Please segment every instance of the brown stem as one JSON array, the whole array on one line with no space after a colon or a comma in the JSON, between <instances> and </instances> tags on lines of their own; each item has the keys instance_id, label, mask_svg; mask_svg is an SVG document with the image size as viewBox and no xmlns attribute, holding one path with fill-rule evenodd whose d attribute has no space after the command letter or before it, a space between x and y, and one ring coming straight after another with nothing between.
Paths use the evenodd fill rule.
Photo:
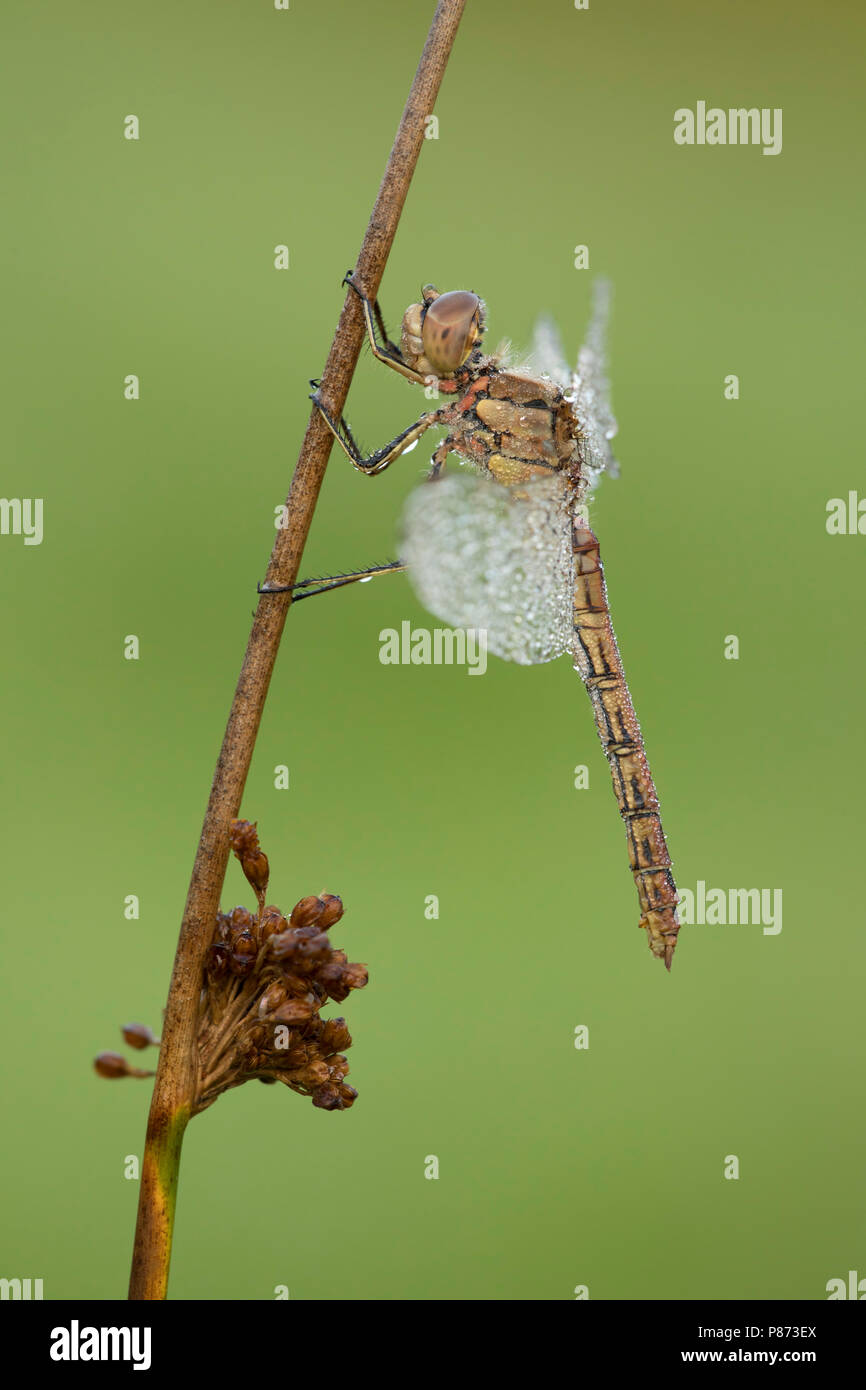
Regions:
<instances>
[{"instance_id":1,"label":"brown stem","mask_svg":"<svg viewBox=\"0 0 866 1390\"><path fill-rule=\"evenodd\" d=\"M212 935L229 853L229 822L237 816L279 644L291 599L287 593L262 597L257 608L216 769L191 878L170 985L159 1062L148 1122L129 1293L130 1300L154 1300L166 1297L179 1160L183 1134L193 1108L198 1083L197 1024L205 954ZM371 299L376 295L423 142L426 117L432 112L466 0L439 0L355 267L357 281ZM296 579L333 439L317 410L312 411L287 499L287 526L278 530L266 577L270 585L291 585ZM357 295L348 290L322 379L320 396L334 418L341 415L364 336L363 314Z\"/></svg>"}]
</instances>

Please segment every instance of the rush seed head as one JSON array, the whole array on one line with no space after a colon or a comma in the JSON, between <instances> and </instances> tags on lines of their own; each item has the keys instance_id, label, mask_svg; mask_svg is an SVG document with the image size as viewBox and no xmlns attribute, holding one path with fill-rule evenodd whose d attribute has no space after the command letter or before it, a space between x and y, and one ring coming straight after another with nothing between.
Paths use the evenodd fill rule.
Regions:
<instances>
[{"instance_id":1,"label":"rush seed head","mask_svg":"<svg viewBox=\"0 0 866 1390\"><path fill-rule=\"evenodd\" d=\"M325 1110L348 1109L358 1093L344 1082L349 1068L344 1053L353 1043L344 1018L324 1020L320 1012L331 1000L339 1002L367 983L367 967L349 962L344 951L333 948L327 932L342 919L344 908L340 896L325 892L299 899L287 918L277 906L263 904L270 870L253 822L235 820L230 831L231 845L259 902L256 914L241 906L217 914L200 998L198 1042L200 1082L193 1113L207 1109L223 1092L253 1078L270 1084L279 1081ZM154 1075L131 1067L119 1053L101 1053L94 1064L98 1074L109 1079ZM159 1042L144 1024L125 1024L122 1035L137 1050Z\"/></svg>"}]
</instances>

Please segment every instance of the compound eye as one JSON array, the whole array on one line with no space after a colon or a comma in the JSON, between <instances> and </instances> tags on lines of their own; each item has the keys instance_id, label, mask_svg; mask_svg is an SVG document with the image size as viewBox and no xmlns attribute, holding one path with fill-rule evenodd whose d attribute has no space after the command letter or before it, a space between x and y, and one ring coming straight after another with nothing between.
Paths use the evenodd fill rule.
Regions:
<instances>
[{"instance_id":1,"label":"compound eye","mask_svg":"<svg viewBox=\"0 0 866 1390\"><path fill-rule=\"evenodd\" d=\"M480 321L481 301L477 295L464 291L455 291L440 295L430 303L425 314L422 329L422 339L424 354L434 371L441 375L449 375L465 361L480 335Z\"/></svg>"}]
</instances>

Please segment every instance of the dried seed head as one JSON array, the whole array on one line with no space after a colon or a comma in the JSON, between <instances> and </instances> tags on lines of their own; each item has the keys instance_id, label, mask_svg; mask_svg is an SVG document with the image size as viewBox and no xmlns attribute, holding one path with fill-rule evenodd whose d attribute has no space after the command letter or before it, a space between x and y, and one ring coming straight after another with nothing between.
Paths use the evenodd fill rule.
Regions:
<instances>
[{"instance_id":1,"label":"dried seed head","mask_svg":"<svg viewBox=\"0 0 866 1390\"><path fill-rule=\"evenodd\" d=\"M325 892L299 899L287 920L278 907L264 904L269 869L253 823L237 820L231 825L231 845L259 901L256 917L241 907L218 914L207 964L204 997L199 1023L200 1085L195 1112L205 1109L225 1090L253 1077L268 1082L281 1081L289 1088L312 1099L317 1108L338 1110L350 1107L357 1093L344 1082L349 1067L344 1052L353 1042L344 1019L323 1020L319 1012L330 998L341 999L367 982L366 966L350 963L344 951L333 950L326 930L341 920L344 908L339 896ZM107 1066L110 1075L131 1074L115 1061ZM135 1025L134 1046L139 1043L140 1025Z\"/></svg>"}]
</instances>

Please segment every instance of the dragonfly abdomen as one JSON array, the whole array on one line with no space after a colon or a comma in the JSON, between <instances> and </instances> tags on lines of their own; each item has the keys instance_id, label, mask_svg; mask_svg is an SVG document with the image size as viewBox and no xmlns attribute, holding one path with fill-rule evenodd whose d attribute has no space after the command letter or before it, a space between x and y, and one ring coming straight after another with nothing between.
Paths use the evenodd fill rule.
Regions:
<instances>
[{"instance_id":1,"label":"dragonfly abdomen","mask_svg":"<svg viewBox=\"0 0 866 1390\"><path fill-rule=\"evenodd\" d=\"M574 561L574 661L589 693L601 742L610 766L615 795L626 827L630 863L642 912L640 926L647 931L651 952L670 966L679 928L676 912L678 897L660 817L658 800L643 743L640 727L628 689L610 615L598 542L594 534L582 520L575 519L571 530Z\"/></svg>"}]
</instances>

